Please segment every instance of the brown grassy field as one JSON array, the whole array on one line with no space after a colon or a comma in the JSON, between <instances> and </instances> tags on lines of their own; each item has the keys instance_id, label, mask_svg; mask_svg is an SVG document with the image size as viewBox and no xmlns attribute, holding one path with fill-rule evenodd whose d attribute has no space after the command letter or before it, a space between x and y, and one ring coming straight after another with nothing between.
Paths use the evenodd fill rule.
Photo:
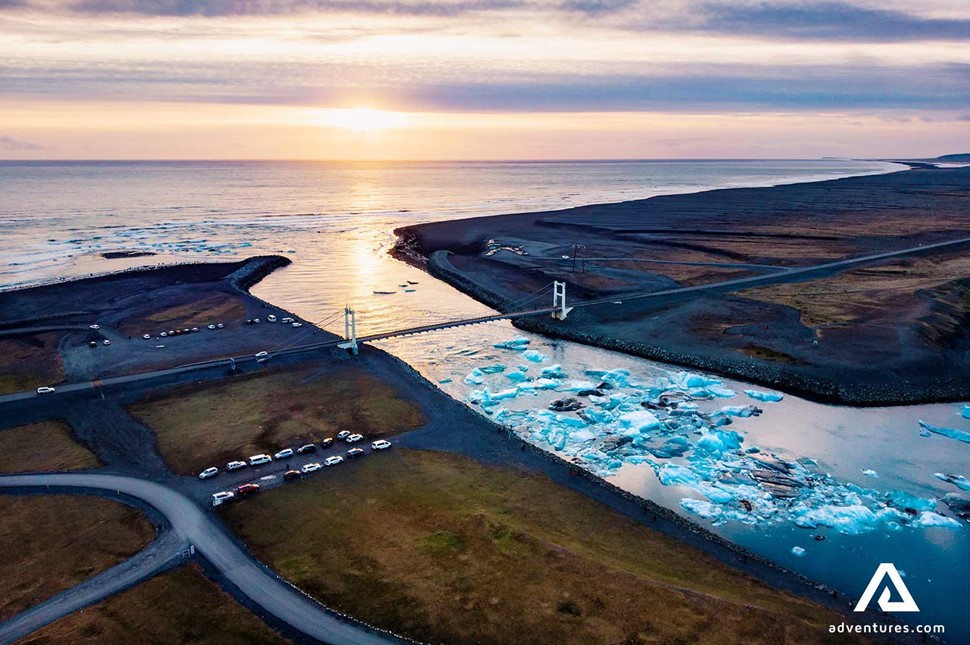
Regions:
<instances>
[{"instance_id":1,"label":"brown grassy field","mask_svg":"<svg viewBox=\"0 0 970 645\"><path fill-rule=\"evenodd\" d=\"M0 622L126 559L141 549L153 538L154 532L148 521L136 510L118 503L99 498L75 496L38 496L24 497L0 496Z\"/></svg>"},{"instance_id":2,"label":"brown grassy field","mask_svg":"<svg viewBox=\"0 0 970 645\"><path fill-rule=\"evenodd\" d=\"M231 645L280 644L289 643L205 577L196 566L192 565L161 575L92 607L63 618L20 641L20 645L50 645L62 643L84 644L147 643L195 643L201 645Z\"/></svg>"},{"instance_id":3,"label":"brown grassy field","mask_svg":"<svg viewBox=\"0 0 970 645\"><path fill-rule=\"evenodd\" d=\"M64 378L63 367L58 350L61 334L54 332L0 340L0 394L34 389L40 386L58 383Z\"/></svg>"},{"instance_id":4,"label":"brown grassy field","mask_svg":"<svg viewBox=\"0 0 970 645\"><path fill-rule=\"evenodd\" d=\"M213 292L199 299L145 313L141 313L125 320L118 326L121 332L128 335L140 335L144 333L155 333L172 328L203 326L220 321L228 326L239 325L246 316L245 306L238 297L223 292Z\"/></svg>"},{"instance_id":5,"label":"brown grassy field","mask_svg":"<svg viewBox=\"0 0 970 645\"><path fill-rule=\"evenodd\" d=\"M326 604L412 638L434 642L521 643L832 643L826 627L837 616L805 601L771 589L675 541L541 477L496 467L486 467L464 457L442 453L399 450L380 454L229 508L225 519L261 557L279 573Z\"/></svg>"},{"instance_id":6,"label":"brown grassy field","mask_svg":"<svg viewBox=\"0 0 970 645\"><path fill-rule=\"evenodd\" d=\"M343 429L358 431L370 439L417 427L424 423L423 416L413 404L401 398L392 386L351 365L346 365L335 372L318 375L309 370L262 375L188 391L177 391L164 397L133 406L130 412L156 432L160 453L174 471L183 474L193 474L213 464L221 464L260 452L270 452L309 441L318 441Z\"/></svg>"},{"instance_id":7,"label":"brown grassy field","mask_svg":"<svg viewBox=\"0 0 970 645\"><path fill-rule=\"evenodd\" d=\"M917 291L935 288L957 278L970 276L970 257L952 255L930 258L904 258L883 265L860 268L829 278L815 280L809 283L781 284L740 291L739 296L788 306L800 310L803 324L815 328L850 324L881 318L892 318L915 304Z\"/></svg>"},{"instance_id":8,"label":"brown grassy field","mask_svg":"<svg viewBox=\"0 0 970 645\"><path fill-rule=\"evenodd\" d=\"M71 436L67 425L60 421L48 421L22 426L0 431L0 473L32 472L70 470L75 470L98 467L99 463L94 455L75 441Z\"/></svg>"}]
</instances>

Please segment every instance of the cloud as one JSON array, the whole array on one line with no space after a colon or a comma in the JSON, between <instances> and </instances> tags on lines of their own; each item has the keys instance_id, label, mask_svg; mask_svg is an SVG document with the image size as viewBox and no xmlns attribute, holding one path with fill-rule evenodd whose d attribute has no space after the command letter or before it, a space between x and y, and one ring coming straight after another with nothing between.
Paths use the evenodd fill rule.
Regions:
<instances>
[{"instance_id":1,"label":"cloud","mask_svg":"<svg viewBox=\"0 0 970 645\"><path fill-rule=\"evenodd\" d=\"M69 6L76 12L90 14L130 14L150 16L203 16L208 17L258 15L280 15L312 12L327 13L350 13L448 17L483 11L492 11L517 8L523 4L520 0L447 0L439 2L431 0L217 0L80 0Z\"/></svg>"},{"instance_id":2,"label":"cloud","mask_svg":"<svg viewBox=\"0 0 970 645\"><path fill-rule=\"evenodd\" d=\"M43 146L32 142L5 135L0 135L0 149L16 151L37 150L43 149Z\"/></svg>"},{"instance_id":3,"label":"cloud","mask_svg":"<svg viewBox=\"0 0 970 645\"><path fill-rule=\"evenodd\" d=\"M599 16L616 13L629 8L637 4L637 0L564 0L559 6L562 10L572 13L580 13L592 16Z\"/></svg>"},{"instance_id":4,"label":"cloud","mask_svg":"<svg viewBox=\"0 0 970 645\"><path fill-rule=\"evenodd\" d=\"M928 40L970 40L970 20L964 19L923 17L898 11L864 7L842 2L777 3L761 2L753 5L733 4L709 4L702 8L703 20L699 27L702 31L804 40L851 41L873 41L882 42Z\"/></svg>"}]
</instances>

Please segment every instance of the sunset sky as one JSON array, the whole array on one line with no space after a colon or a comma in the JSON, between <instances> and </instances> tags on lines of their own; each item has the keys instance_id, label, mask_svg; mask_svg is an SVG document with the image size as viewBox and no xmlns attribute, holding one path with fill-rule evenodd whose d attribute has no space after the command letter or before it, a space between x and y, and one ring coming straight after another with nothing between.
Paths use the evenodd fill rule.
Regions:
<instances>
[{"instance_id":1,"label":"sunset sky","mask_svg":"<svg viewBox=\"0 0 970 645\"><path fill-rule=\"evenodd\" d=\"M970 2L964 0L807 2L730 0L448 0L0 0L0 159L270 158L351 159L765 158L933 156L970 150Z\"/></svg>"}]
</instances>

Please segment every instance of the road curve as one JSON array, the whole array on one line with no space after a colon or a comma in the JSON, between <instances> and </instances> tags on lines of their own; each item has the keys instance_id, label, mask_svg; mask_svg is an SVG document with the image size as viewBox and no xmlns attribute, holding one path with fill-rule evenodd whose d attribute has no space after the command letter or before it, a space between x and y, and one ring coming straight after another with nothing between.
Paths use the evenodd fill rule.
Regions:
<instances>
[{"instance_id":1,"label":"road curve","mask_svg":"<svg viewBox=\"0 0 970 645\"><path fill-rule=\"evenodd\" d=\"M76 611L93 605L113 595L131 587L188 558L182 551L189 545L180 535L167 531L141 551L127 560L80 583L19 614L12 617L0 624L0 645L8 645L47 625Z\"/></svg>"},{"instance_id":2,"label":"road curve","mask_svg":"<svg viewBox=\"0 0 970 645\"><path fill-rule=\"evenodd\" d=\"M255 605L309 638L325 643L359 645L372 645L405 642L391 634L382 632L340 617L274 574L243 549L205 512L186 496L159 483L127 476L92 473L60 473L0 476L0 488L81 488L119 493L141 500L159 511L172 526L172 532L192 545L223 576Z\"/></svg>"}]
</instances>

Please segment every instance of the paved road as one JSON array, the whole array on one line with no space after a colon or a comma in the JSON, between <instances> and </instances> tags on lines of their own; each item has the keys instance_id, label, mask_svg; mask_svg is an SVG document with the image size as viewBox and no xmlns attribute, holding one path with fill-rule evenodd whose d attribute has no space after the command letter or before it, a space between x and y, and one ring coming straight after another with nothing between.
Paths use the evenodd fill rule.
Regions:
<instances>
[{"instance_id":1,"label":"paved road","mask_svg":"<svg viewBox=\"0 0 970 645\"><path fill-rule=\"evenodd\" d=\"M10 644L47 625L78 610L94 605L111 596L135 585L178 563L185 561L188 556L181 552L190 546L183 537L171 531L166 531L139 553L125 561L11 618L0 624L0 645Z\"/></svg>"},{"instance_id":2,"label":"paved road","mask_svg":"<svg viewBox=\"0 0 970 645\"><path fill-rule=\"evenodd\" d=\"M0 476L0 488L19 487L53 488L68 487L122 493L141 500L154 508L168 520L175 535L191 544L223 576L255 605L308 637L321 642L354 645L371 645L403 642L396 637L341 618L275 575L237 544L210 515L202 510L186 496L162 484L127 476L89 473L62 473Z\"/></svg>"}]
</instances>

